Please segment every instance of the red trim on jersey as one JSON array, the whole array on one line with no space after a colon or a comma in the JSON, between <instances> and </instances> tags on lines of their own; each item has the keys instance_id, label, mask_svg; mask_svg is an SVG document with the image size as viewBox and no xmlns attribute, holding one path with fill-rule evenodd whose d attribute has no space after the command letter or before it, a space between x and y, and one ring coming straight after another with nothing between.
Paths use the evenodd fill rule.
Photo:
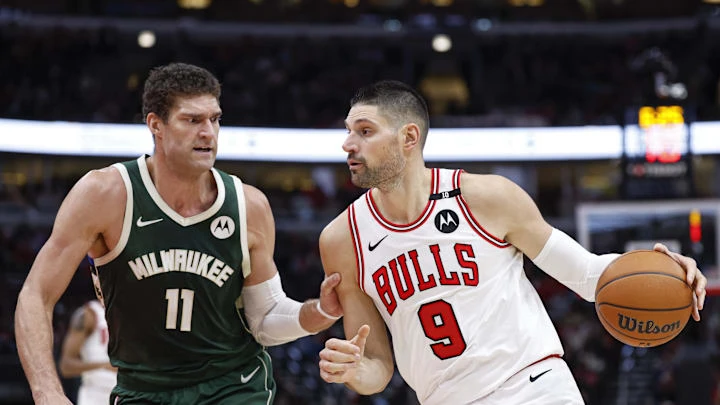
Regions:
<instances>
[{"instance_id":1,"label":"red trim on jersey","mask_svg":"<svg viewBox=\"0 0 720 405\"><path fill-rule=\"evenodd\" d=\"M464 173L464 170L460 169L458 169L454 171L452 179L452 185L453 189L457 189L460 188L460 176L463 171Z\"/></svg>"},{"instance_id":2,"label":"red trim on jersey","mask_svg":"<svg viewBox=\"0 0 720 405\"><path fill-rule=\"evenodd\" d=\"M357 269L356 270L359 285L362 291L364 291L364 263L359 231L357 227L357 221L355 215L354 203L348 207L348 223L353 243Z\"/></svg>"},{"instance_id":3,"label":"red trim on jersey","mask_svg":"<svg viewBox=\"0 0 720 405\"><path fill-rule=\"evenodd\" d=\"M532 363L524 367L516 373L513 376L522 371L532 366L549 359L553 358L557 358L562 359L562 356L559 354L551 354Z\"/></svg>"},{"instance_id":4,"label":"red trim on jersey","mask_svg":"<svg viewBox=\"0 0 720 405\"><path fill-rule=\"evenodd\" d=\"M489 243L499 248L506 248L512 245L504 240L496 237L484 229L479 223L472 213L469 206L461 193L455 198L464 216L468 223L475 232ZM460 188L460 175L463 170L456 170L453 174L453 188Z\"/></svg>"},{"instance_id":5,"label":"red trim on jersey","mask_svg":"<svg viewBox=\"0 0 720 405\"><path fill-rule=\"evenodd\" d=\"M386 219L376 205L371 191L366 192L366 201L372 216L383 228L396 232L407 232L418 228L424 224L430 216L436 203L436 200L429 200L420 216L414 221L408 224L396 224ZM439 169L433 168L431 171L431 189L430 193L434 194L438 192L439 184Z\"/></svg>"}]
</instances>

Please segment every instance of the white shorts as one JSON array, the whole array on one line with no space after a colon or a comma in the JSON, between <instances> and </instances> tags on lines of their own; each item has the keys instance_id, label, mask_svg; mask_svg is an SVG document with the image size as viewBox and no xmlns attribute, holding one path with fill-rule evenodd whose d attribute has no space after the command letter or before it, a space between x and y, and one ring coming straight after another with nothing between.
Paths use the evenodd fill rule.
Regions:
<instances>
[{"instance_id":1,"label":"white shorts","mask_svg":"<svg viewBox=\"0 0 720 405\"><path fill-rule=\"evenodd\" d=\"M473 403L472 405L585 405L573 375L564 360L558 357L551 357L530 366L517 373L502 384L497 390Z\"/></svg>"},{"instance_id":2,"label":"white shorts","mask_svg":"<svg viewBox=\"0 0 720 405\"><path fill-rule=\"evenodd\" d=\"M108 388L95 387L91 386L81 385L78 391L77 405L107 405L109 404L112 387Z\"/></svg>"}]
</instances>

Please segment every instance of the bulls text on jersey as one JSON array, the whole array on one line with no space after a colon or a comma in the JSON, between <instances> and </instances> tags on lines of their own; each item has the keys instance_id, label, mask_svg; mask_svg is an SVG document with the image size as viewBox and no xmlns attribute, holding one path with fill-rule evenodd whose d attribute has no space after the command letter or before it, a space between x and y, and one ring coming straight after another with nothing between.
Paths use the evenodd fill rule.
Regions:
<instances>
[{"instance_id":1,"label":"bulls text on jersey","mask_svg":"<svg viewBox=\"0 0 720 405\"><path fill-rule=\"evenodd\" d=\"M474 260L475 256L472 244L457 243L452 247L457 264L461 270L449 270L455 267L455 263L450 264L447 269L440 254L441 250L439 244L427 245L427 251L412 250L402 254L388 261L387 265L383 265L372 274L372 279L380 297L389 315L392 315L396 308L398 299L406 300L418 292L434 288L440 285L449 286L467 286L474 287L478 285L478 266ZM435 269L422 269L418 258L419 254L432 255ZM413 279L407 262L411 261L415 277ZM395 291L390 285L395 285Z\"/></svg>"}]
</instances>

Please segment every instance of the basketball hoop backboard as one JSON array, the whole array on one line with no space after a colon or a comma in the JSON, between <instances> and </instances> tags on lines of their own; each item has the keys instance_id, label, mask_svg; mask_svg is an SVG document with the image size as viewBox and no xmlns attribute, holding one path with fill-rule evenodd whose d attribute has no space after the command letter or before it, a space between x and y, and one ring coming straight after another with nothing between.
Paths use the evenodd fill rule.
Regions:
<instances>
[{"instance_id":1,"label":"basketball hoop backboard","mask_svg":"<svg viewBox=\"0 0 720 405\"><path fill-rule=\"evenodd\" d=\"M720 234L720 198L707 200L684 200L590 203L579 204L576 209L577 236L580 243L594 253L621 252L638 249L651 249L655 242L665 243L672 250L694 258L698 263L699 267L708 278L708 294L720 295ZM690 216L691 212L699 212L701 217L702 238L697 242L692 242L690 235Z\"/></svg>"}]
</instances>

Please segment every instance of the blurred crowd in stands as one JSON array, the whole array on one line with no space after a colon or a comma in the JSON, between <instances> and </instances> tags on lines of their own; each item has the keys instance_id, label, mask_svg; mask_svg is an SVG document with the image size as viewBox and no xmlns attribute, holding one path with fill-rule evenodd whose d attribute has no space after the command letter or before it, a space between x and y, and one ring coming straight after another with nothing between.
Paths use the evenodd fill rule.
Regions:
<instances>
[{"instance_id":1,"label":"blurred crowd in stands","mask_svg":"<svg viewBox=\"0 0 720 405\"><path fill-rule=\"evenodd\" d=\"M657 101L658 72L670 83L682 83L687 89L686 99L674 101L695 112L699 120L719 119L718 86L720 75L720 35L699 28L677 33L620 33L614 36L564 35L477 36L467 31L454 37L454 48L445 54L431 51L431 35L355 38L305 37L285 38L245 35L205 39L190 32L171 35L157 34L157 44L148 50L137 45L137 31L126 32L110 27L97 29L39 28L26 25L0 24L0 78L0 117L39 120L61 120L91 122L142 122L140 105L142 86L149 68L173 61L185 61L202 65L217 74L223 84L224 125L323 128L340 126L354 89L378 79L399 79L415 86L428 98L435 126L522 126L624 124L626 109Z\"/></svg>"}]
</instances>

